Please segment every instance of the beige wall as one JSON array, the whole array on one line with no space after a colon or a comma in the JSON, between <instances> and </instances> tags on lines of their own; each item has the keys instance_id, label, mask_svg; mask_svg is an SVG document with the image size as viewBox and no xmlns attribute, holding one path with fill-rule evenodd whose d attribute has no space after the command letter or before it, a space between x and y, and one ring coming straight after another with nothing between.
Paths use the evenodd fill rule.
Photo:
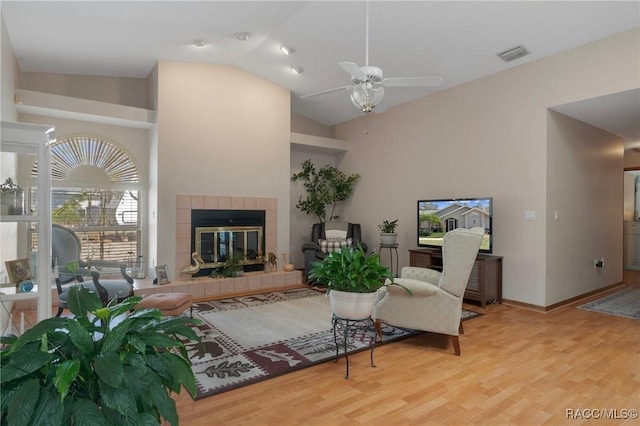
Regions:
<instances>
[{"instance_id":1,"label":"beige wall","mask_svg":"<svg viewBox=\"0 0 640 426\"><path fill-rule=\"evenodd\" d=\"M136 78L109 77L44 73L21 72L19 88L22 89L92 100L147 109L146 79Z\"/></svg>"},{"instance_id":2,"label":"beige wall","mask_svg":"<svg viewBox=\"0 0 640 426\"><path fill-rule=\"evenodd\" d=\"M333 127L327 126L314 120L308 118L297 114L291 113L291 132L322 137L331 138L333 137Z\"/></svg>"},{"instance_id":3,"label":"beige wall","mask_svg":"<svg viewBox=\"0 0 640 426\"><path fill-rule=\"evenodd\" d=\"M279 253L288 251L289 244L290 168L290 98L289 91L231 66L196 64L176 62L159 62L157 75L158 87L157 131L158 145L158 192L156 209L158 233L158 264L168 264L171 271L177 271L174 264L175 244L175 206L177 194L258 197L269 197L278 199L277 243Z\"/></svg>"},{"instance_id":4,"label":"beige wall","mask_svg":"<svg viewBox=\"0 0 640 426\"><path fill-rule=\"evenodd\" d=\"M4 121L17 121L17 113L14 102L14 88L17 87L18 79L18 71L17 64L3 18L0 7L0 90L0 118Z\"/></svg>"},{"instance_id":5,"label":"beige wall","mask_svg":"<svg viewBox=\"0 0 640 426\"><path fill-rule=\"evenodd\" d=\"M348 211L348 217L362 218L364 236L368 243L378 244L377 224L386 219L399 218L399 241L401 248L401 264L408 264L407 249L416 247L416 200L421 198L494 196L494 253L504 256L504 298L546 307L548 300L555 300L561 292L547 290L547 282L568 287L567 295L577 295L578 284L560 282L577 263L592 272L591 255L577 261L573 257L583 256L581 235L591 230L582 228L561 255L559 270L547 271L547 192L550 186L562 183L548 181L552 171L548 171L547 108L553 106L639 87L638 63L639 31L631 31L419 99L393 108L382 114L376 114L336 126L336 137L350 142L350 149L339 165L346 173L357 172L363 176ZM610 242L600 242L593 250L608 259L611 266L621 265L621 250L611 248ZM536 211L536 221L523 221L526 210ZM622 221L622 200L617 213L608 220ZM619 281L618 276L606 276L610 282L599 282L600 286ZM573 193L567 190L560 194L570 201ZM603 157L600 161L609 165L610 159ZM596 203L603 194L593 194ZM622 156L618 164L622 175Z\"/></svg>"},{"instance_id":6,"label":"beige wall","mask_svg":"<svg viewBox=\"0 0 640 426\"><path fill-rule=\"evenodd\" d=\"M550 111L548 115L548 153L547 157L548 181L547 191L546 264L547 272L545 302L546 306L568 299L578 294L583 294L622 280L623 187L623 170L624 140L600 129L555 112ZM605 257L604 268L598 269L593 267L594 260Z\"/></svg>"}]
</instances>

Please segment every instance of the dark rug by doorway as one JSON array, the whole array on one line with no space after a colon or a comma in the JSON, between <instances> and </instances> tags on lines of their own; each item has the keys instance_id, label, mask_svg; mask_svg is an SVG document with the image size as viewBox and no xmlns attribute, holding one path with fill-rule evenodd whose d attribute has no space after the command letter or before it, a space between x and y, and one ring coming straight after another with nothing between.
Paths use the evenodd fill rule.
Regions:
<instances>
[{"instance_id":1,"label":"dark rug by doorway","mask_svg":"<svg viewBox=\"0 0 640 426\"><path fill-rule=\"evenodd\" d=\"M640 319L640 288L627 288L620 291L580 306L577 308L588 310L624 317L635 319Z\"/></svg>"},{"instance_id":2,"label":"dark rug by doorway","mask_svg":"<svg viewBox=\"0 0 640 426\"><path fill-rule=\"evenodd\" d=\"M201 344L186 343L197 383L198 393L196 399L217 394L326 361L335 359L336 349L331 323L332 316L328 298L322 293L312 289L302 288L212 301L194 304L193 312L202 322L197 328L202 340ZM356 332L346 341L349 353L369 348L374 332ZM420 332L384 325L382 344L415 335ZM463 309L463 319L469 319L482 314ZM339 338L340 352L342 357L343 340Z\"/></svg>"}]
</instances>

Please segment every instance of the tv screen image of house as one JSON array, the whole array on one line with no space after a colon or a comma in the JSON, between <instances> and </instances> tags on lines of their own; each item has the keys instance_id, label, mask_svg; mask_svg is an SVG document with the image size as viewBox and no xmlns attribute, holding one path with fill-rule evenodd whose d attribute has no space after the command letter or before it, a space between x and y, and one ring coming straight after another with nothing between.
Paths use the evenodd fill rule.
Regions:
<instances>
[{"instance_id":1,"label":"tv screen image of house","mask_svg":"<svg viewBox=\"0 0 640 426\"><path fill-rule=\"evenodd\" d=\"M459 228L483 227L485 231L480 251L487 253L492 253L492 221L493 201L491 197L482 197L480 198L433 199L418 200L417 205L418 224L417 235L417 242L419 247L428 247L437 248L442 246L443 237L446 232Z\"/></svg>"}]
</instances>

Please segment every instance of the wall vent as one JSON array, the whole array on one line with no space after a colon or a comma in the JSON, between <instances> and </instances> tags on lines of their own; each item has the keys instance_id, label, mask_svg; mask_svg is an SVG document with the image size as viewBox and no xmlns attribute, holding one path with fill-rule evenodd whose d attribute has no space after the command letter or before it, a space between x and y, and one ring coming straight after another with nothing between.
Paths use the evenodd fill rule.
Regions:
<instances>
[{"instance_id":1,"label":"wall vent","mask_svg":"<svg viewBox=\"0 0 640 426\"><path fill-rule=\"evenodd\" d=\"M497 54L502 60L506 62L510 62L517 59L525 56L530 53L524 46L520 45Z\"/></svg>"}]
</instances>

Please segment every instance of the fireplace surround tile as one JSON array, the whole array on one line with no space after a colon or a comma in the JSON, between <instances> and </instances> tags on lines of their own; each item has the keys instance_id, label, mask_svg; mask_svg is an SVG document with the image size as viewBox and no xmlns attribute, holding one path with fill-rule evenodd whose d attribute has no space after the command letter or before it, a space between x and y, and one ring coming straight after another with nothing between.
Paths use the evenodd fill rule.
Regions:
<instances>
[{"instance_id":1,"label":"fireplace surround tile","mask_svg":"<svg viewBox=\"0 0 640 426\"><path fill-rule=\"evenodd\" d=\"M218 209L231 209L232 207L232 197L226 196L219 196L218 199Z\"/></svg>"},{"instance_id":2,"label":"fireplace surround tile","mask_svg":"<svg viewBox=\"0 0 640 426\"><path fill-rule=\"evenodd\" d=\"M245 276L236 278L214 279L204 277L193 280L188 275L178 276L181 269L191 263L191 210L195 208L212 209L210 210L234 208L248 210L265 210L265 251L275 253L280 258L277 252L277 198L255 197L206 196L194 195L178 195L176 199L176 277L171 289L168 285L156 286L151 289L139 289L147 294L172 291L189 292L195 298L205 299L255 291L265 291L280 287L293 286L299 285L302 281L300 272L290 273L283 273L281 264L278 272L265 274L261 273L257 274L252 273Z\"/></svg>"},{"instance_id":3,"label":"fireplace surround tile","mask_svg":"<svg viewBox=\"0 0 640 426\"><path fill-rule=\"evenodd\" d=\"M214 196L205 196L204 199L204 209L213 210L219 209L218 204L218 197Z\"/></svg>"},{"instance_id":4,"label":"fireplace surround tile","mask_svg":"<svg viewBox=\"0 0 640 426\"><path fill-rule=\"evenodd\" d=\"M204 197L202 196L191 196L191 209L203 209L204 207Z\"/></svg>"}]
</instances>

